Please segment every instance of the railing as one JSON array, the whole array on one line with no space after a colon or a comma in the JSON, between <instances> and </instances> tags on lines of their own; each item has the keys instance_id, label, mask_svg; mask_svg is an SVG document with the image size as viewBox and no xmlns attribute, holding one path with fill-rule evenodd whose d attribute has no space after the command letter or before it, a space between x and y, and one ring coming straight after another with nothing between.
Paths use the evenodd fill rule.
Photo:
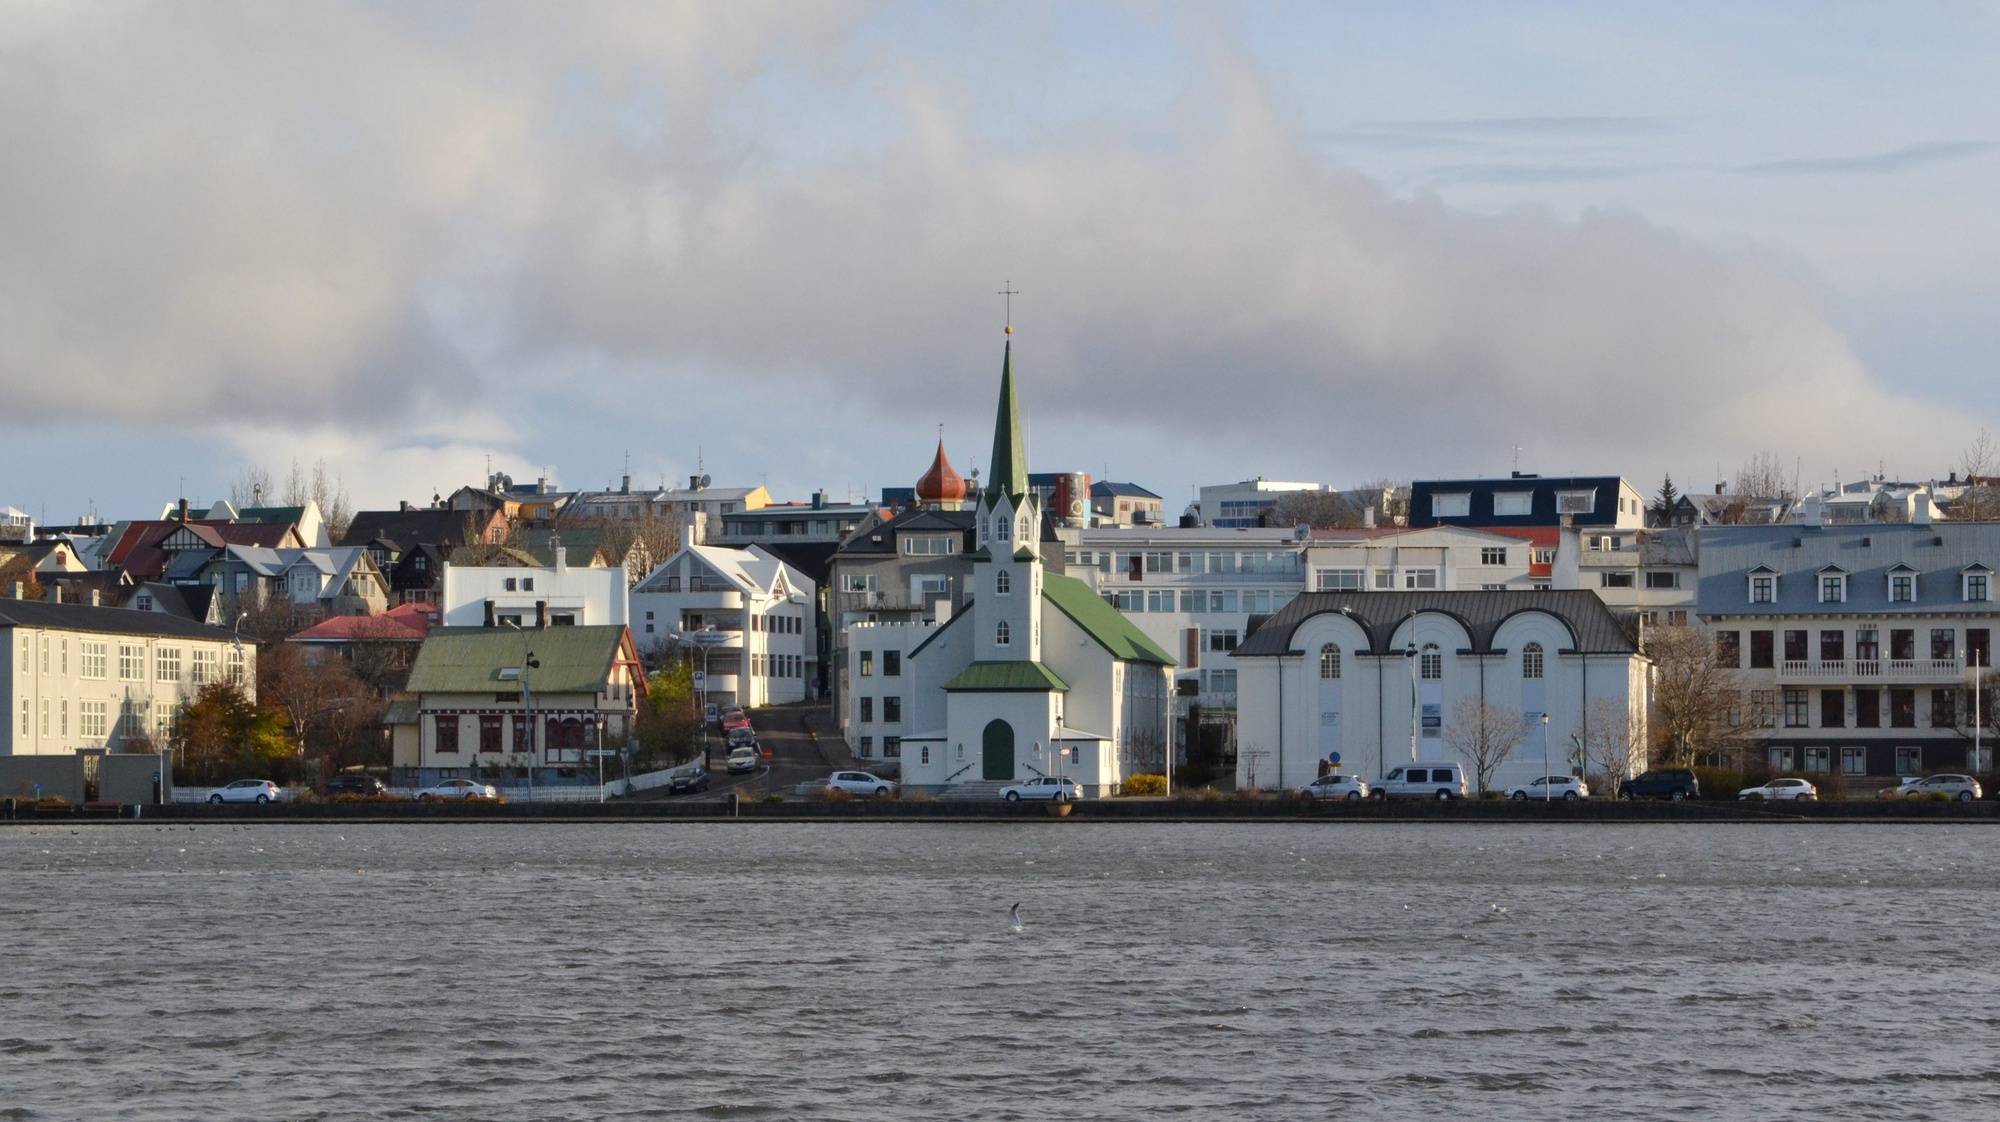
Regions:
<instances>
[{"instance_id":1,"label":"railing","mask_svg":"<svg viewBox=\"0 0 2000 1122\"><path fill-rule=\"evenodd\" d=\"M949 783L954 781L974 768L974 764L967 764L956 771L947 777L944 782Z\"/></svg>"},{"instance_id":2,"label":"railing","mask_svg":"<svg viewBox=\"0 0 2000 1122\"><path fill-rule=\"evenodd\" d=\"M1964 665L1960 658L1893 659L1855 659L1783 660L1780 665L1780 676L1787 679L1834 681L1928 681L1955 680L1963 675Z\"/></svg>"}]
</instances>

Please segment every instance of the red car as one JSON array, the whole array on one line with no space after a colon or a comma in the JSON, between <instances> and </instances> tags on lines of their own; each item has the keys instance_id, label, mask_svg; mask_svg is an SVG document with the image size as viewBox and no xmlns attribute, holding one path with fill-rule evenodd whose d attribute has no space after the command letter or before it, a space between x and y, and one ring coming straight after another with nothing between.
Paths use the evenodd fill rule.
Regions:
<instances>
[{"instance_id":1,"label":"red car","mask_svg":"<svg viewBox=\"0 0 2000 1122\"><path fill-rule=\"evenodd\" d=\"M730 710L722 714L720 723L722 730L726 733L732 730L742 728L746 729L751 727L751 723L746 713L740 710Z\"/></svg>"}]
</instances>

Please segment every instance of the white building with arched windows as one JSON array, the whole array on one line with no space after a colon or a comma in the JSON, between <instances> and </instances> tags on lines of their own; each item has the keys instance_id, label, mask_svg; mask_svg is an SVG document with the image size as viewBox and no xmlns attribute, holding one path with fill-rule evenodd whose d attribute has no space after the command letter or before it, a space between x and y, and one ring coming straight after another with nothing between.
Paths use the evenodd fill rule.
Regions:
<instances>
[{"instance_id":1,"label":"white building with arched windows","mask_svg":"<svg viewBox=\"0 0 2000 1122\"><path fill-rule=\"evenodd\" d=\"M1580 772L1586 748L1619 736L1639 744L1633 763L1642 766L1649 663L1601 600L1588 591L1482 592L1327 592L1302 594L1260 626L1235 652L1239 674L1238 786L1286 789L1310 782L1338 755L1340 770L1373 779L1410 762L1453 762L1474 769L1453 747L1453 722L1465 720L1469 701L1520 715L1527 732L1494 771L1490 785L1497 790L1544 775Z\"/></svg>"}]
</instances>

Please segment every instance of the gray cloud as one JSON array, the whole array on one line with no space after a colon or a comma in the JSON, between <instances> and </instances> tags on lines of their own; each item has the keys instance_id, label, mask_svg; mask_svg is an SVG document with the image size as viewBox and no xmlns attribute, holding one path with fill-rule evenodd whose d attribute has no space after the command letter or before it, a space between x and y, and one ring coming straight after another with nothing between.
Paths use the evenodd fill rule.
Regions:
<instances>
[{"instance_id":1,"label":"gray cloud","mask_svg":"<svg viewBox=\"0 0 2000 1122\"><path fill-rule=\"evenodd\" d=\"M928 426L950 403L987 400L996 359L997 279L1014 277L1025 383L1044 432L1087 441L1094 416L1148 434L1160 474L1305 450L1324 477L1504 465L1504 449L1537 437L1602 470L1740 457L1741 450L1806 442L1882 446L1884 433L1920 434L1949 418L1882 389L1798 286L1758 258L1718 253L1630 215L1461 214L1428 197L1406 202L1316 158L1241 60L1214 54L1160 121L1087 121L1000 139L976 110L987 74L886 57L840 8L695 4L663 10L592 5L552 22L541 7L395 8L155 8L16 31L0 81L0 141L19 173L0 179L9 250L0 260L0 380L14 416L247 427L337 432L318 446L408 471L425 448L472 462L485 435L542 462L573 446L694 444L703 424L741 425L837 400L853 417ZM1643 117L1422 122L1438 132L1609 132L1658 128ZM806 438L873 449L881 442L848 426ZM842 461L788 441L768 457Z\"/></svg>"},{"instance_id":2,"label":"gray cloud","mask_svg":"<svg viewBox=\"0 0 2000 1122\"><path fill-rule=\"evenodd\" d=\"M1807 175L1828 174L1883 174L1899 172L1931 164L1966 159L1990 153L2000 146L1994 142L1979 140L1956 140L1914 144L1878 153L1840 157L1798 158L1750 164L1738 169L1746 172Z\"/></svg>"}]
</instances>

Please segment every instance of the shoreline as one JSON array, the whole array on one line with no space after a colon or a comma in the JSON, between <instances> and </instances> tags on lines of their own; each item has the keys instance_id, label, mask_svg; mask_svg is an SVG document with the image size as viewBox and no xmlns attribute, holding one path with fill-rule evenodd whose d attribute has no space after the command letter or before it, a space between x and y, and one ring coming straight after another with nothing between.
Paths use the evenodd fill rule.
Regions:
<instances>
[{"instance_id":1,"label":"shoreline","mask_svg":"<svg viewBox=\"0 0 2000 1122\"><path fill-rule=\"evenodd\" d=\"M17 806L12 817L0 809L0 825L107 823L127 825L477 823L717 823L897 822L1096 823L1163 822L1431 823L1684 824L1897 823L2000 824L2000 800L1965 803L1907 803L1881 801L1781 804L1712 801L1662 802L1404 801L1354 806L1285 800L1138 798L1070 803L1065 813L1046 803L852 801L847 803L688 801L471 805L400 803L233 805L189 804L47 809Z\"/></svg>"}]
</instances>

